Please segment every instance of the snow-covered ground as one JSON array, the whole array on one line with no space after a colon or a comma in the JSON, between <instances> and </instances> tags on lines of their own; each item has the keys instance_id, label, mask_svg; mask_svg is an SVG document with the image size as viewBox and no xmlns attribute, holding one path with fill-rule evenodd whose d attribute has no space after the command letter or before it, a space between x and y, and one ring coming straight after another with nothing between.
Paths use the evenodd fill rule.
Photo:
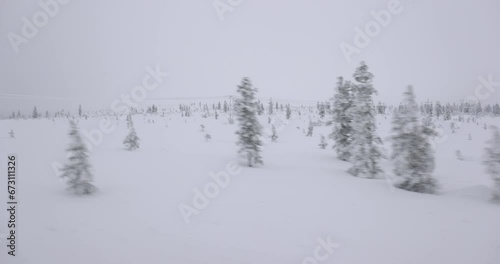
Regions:
<instances>
[{"instance_id":1,"label":"snow-covered ground","mask_svg":"<svg viewBox=\"0 0 500 264\"><path fill-rule=\"evenodd\" d=\"M17 258L7 256L5 244L0 245L0 263L86 263L174 263L178 264L211 263L225 264L246 263L270 264L313 263L391 263L420 264L467 263L500 264L500 206L489 201L492 183L481 162L485 144L492 132L483 128L483 124L500 123L498 119L483 118L477 123L458 123L457 133L451 133L449 122L440 121L442 135L436 142L436 176L442 188L439 195L419 194L392 188L389 184L391 172L390 161L385 160L383 165L388 178L371 180L353 177L345 172L349 164L336 159L330 144L325 151L318 147L321 133L326 136L332 131L330 126L316 126L312 138L303 134L309 121L308 112L299 117L295 111L292 120L287 124L278 127L278 142L266 142L263 152L264 166L249 168L236 155L236 124L230 125L224 113L216 121L213 116L203 119L199 113L186 118L177 114L164 117L134 115L135 126L141 141L141 149L131 152L124 150L122 142L127 133L125 122L110 119L119 125L114 132L104 135L102 143L94 147L90 156L98 192L90 196L76 196L67 192L64 185L54 172L52 164L64 162L68 142L68 120L0 120L0 150L4 159L1 169L4 173L7 153L16 153L18 157L18 223ZM229 168L236 171L227 186L208 199L208 207L200 209L186 221L179 209L179 205L193 206L196 191L215 184L209 173L222 173ZM384 147L389 151L390 116L378 116L379 134L384 140ZM82 131L99 128L99 117L78 122ZM0 211L0 233L6 233L6 209ZM1 201L6 201L6 180L1 180ZM329 251L321 249L322 241L329 241L336 246ZM200 128L201 123L213 139L206 143ZM457 159L455 151L460 150L464 157L463 161ZM263 114L260 122L267 127L267 115ZM14 139L7 137L10 129L16 134Z\"/></svg>"}]
</instances>

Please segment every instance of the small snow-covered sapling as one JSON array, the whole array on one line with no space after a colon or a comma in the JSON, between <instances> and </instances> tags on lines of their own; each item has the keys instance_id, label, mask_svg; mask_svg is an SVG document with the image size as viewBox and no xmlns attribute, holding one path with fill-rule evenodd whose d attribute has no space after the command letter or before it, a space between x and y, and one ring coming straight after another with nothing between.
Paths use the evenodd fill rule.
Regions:
<instances>
[{"instance_id":1,"label":"small snow-covered sapling","mask_svg":"<svg viewBox=\"0 0 500 264\"><path fill-rule=\"evenodd\" d=\"M321 149L325 149L328 145L327 141L326 143L326 139L323 134L322 136L321 134L321 139L319 145Z\"/></svg>"},{"instance_id":2,"label":"small snow-covered sapling","mask_svg":"<svg viewBox=\"0 0 500 264\"><path fill-rule=\"evenodd\" d=\"M313 128L314 130L313 124L310 120L307 133L307 135L305 136L312 137L313 133Z\"/></svg>"},{"instance_id":3,"label":"small snow-covered sapling","mask_svg":"<svg viewBox=\"0 0 500 264\"><path fill-rule=\"evenodd\" d=\"M275 126L273 124L272 127L272 133L271 138L272 142L276 142L276 141L278 137Z\"/></svg>"}]
</instances>

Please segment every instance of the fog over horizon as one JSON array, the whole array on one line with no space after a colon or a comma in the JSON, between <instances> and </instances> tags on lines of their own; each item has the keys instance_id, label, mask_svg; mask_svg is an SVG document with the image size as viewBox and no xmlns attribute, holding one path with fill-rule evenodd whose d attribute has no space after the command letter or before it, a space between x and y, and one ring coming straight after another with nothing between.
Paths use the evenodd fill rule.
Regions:
<instances>
[{"instance_id":1,"label":"fog over horizon","mask_svg":"<svg viewBox=\"0 0 500 264\"><path fill-rule=\"evenodd\" d=\"M352 80L352 73L361 61L365 61L375 76L374 85L379 93L375 100L393 104L399 103L406 85L414 85L418 101L455 102L474 95L481 78L500 82L500 36L497 29L500 24L500 2L494 0L460 1L400 0L398 6L399 13L392 15L387 25L380 28L380 33L370 39L370 43L347 61L340 47L343 42L353 45L357 27L363 31L366 24L375 21L374 14L387 9L394 1L308 1L302 0L242 1L220 19L212 1L170 1L150 0L137 2L129 1L73 1L58 5L59 9L37 33L25 43L19 44L17 54L9 38L14 33L22 37L23 17L32 22L34 14L44 10L38 1L0 1L0 116L19 110L28 114L35 105L40 111L66 109L75 111L80 103L86 109L106 109L123 94L129 94L135 86L140 85L149 68L157 66L170 73L157 88L149 92L144 104L155 101L159 98L202 98L234 95L242 77L249 76L259 90L258 97L280 100L326 101L333 96L337 76ZM500 103L500 91L494 91L483 102L488 103ZM53 3L49 0L43 0L41 3Z\"/></svg>"}]
</instances>

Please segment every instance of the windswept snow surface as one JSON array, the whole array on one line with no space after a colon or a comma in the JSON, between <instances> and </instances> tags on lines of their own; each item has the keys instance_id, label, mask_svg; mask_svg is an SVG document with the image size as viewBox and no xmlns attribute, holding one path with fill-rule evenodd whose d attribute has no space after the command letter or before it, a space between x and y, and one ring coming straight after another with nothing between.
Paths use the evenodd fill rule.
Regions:
<instances>
[{"instance_id":1,"label":"windswept snow surface","mask_svg":"<svg viewBox=\"0 0 500 264\"><path fill-rule=\"evenodd\" d=\"M173 263L177 264L214 263L220 264L251 263L261 264L322 263L469 264L500 264L500 206L489 201L492 183L481 162L486 141L491 137L491 131L483 129L483 123L498 124L498 119L482 118L478 123L457 123L460 127L453 135L449 128L449 122L438 121L442 135L436 142L436 176L442 188L439 195L419 194L392 188L388 183L392 174L390 161L384 160L383 165L387 178L372 180L352 177L345 172L350 164L336 159L330 144L324 151L318 147L321 134L327 136L332 128L328 126L316 126L312 137L305 137L310 113L294 114L292 120L278 127L278 140L274 144L267 139L262 154L265 165L254 168L245 167L245 160L237 157L236 134L237 124L227 124L227 114L220 114L218 121L212 116L203 119L198 112L189 117L182 117L178 114L164 116L134 115L135 126L141 141L141 149L131 152L125 150L122 143L128 131L124 121L110 120L117 125L116 130L104 136L102 143L92 149L90 156L98 192L91 196L76 196L66 191L66 187L51 167L54 162L64 163L68 142L68 120L0 120L0 149L3 158L0 188L2 208L6 205L6 166L8 153L16 153L18 157L18 226L16 257L8 256L4 236L0 248L0 263L32 264L37 263L65 264L114 263ZM179 209L179 205L193 206L194 188L201 190L214 182L209 173L223 173L233 163L242 167L213 198L208 198L209 204L186 222ZM390 116L378 116L379 134L389 155ZM101 118L80 119L79 126L83 132L98 128ZM6 233L6 210L0 210L0 233ZM320 240L337 245L328 250L322 249ZM260 116L262 125L267 128L267 114ZM464 161L456 159L455 150L461 150ZM9 129L14 129L15 139L8 138ZM212 140L205 143L205 133L211 134ZM200 132L200 124L205 125L206 133Z\"/></svg>"}]
</instances>

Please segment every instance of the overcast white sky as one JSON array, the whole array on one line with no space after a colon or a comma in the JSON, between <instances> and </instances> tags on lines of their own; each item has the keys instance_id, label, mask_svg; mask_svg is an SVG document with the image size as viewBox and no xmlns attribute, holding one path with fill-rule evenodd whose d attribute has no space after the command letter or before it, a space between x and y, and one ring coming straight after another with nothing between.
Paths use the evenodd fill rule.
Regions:
<instances>
[{"instance_id":1,"label":"overcast white sky","mask_svg":"<svg viewBox=\"0 0 500 264\"><path fill-rule=\"evenodd\" d=\"M36 104L40 110L53 110L80 104L88 108L108 107L122 93L130 93L133 87L141 83L148 65L159 64L171 74L159 89L148 94L149 98L168 97L217 96L233 94L242 76L250 76L258 88L260 97L315 100L332 97L337 76L343 75L349 78L360 60L365 60L375 77L374 83L379 92L378 99L392 103L399 102L403 88L412 83L419 99L450 101L472 95L479 84L478 77L492 75L494 80L500 82L500 0L401 0L402 12L393 16L390 24L379 33L359 55L354 55L351 64L347 63L339 47L341 42L353 43L355 27L364 28L365 24L374 20L369 11L386 9L388 0L373 1L363 0L245 0L221 21L210 0L143 0L139 1L117 0L74 0L60 8L59 12L27 43L19 45L19 54L15 53L8 38L9 31L20 35L24 17L31 19L41 8L37 1L0 0L0 113L15 110L29 111ZM37 95L39 99L9 99L6 94ZM500 102L500 86L488 101Z\"/></svg>"}]
</instances>

